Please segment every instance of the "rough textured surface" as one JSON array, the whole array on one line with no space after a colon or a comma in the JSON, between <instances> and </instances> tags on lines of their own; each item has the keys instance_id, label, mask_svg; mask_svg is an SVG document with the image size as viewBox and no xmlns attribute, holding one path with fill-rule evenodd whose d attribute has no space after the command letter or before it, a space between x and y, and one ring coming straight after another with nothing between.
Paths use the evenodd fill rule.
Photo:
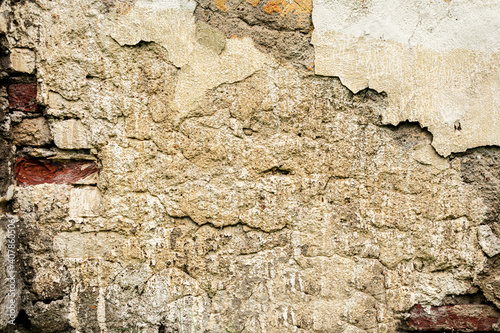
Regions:
<instances>
[{"instance_id":1,"label":"rough textured surface","mask_svg":"<svg viewBox=\"0 0 500 333\"><path fill-rule=\"evenodd\" d=\"M313 69L314 63L313 49L310 44L312 25L311 19L312 1L293 1L265 0L241 1L235 0L219 1L201 0L198 4L194 13L198 22L205 22L224 33L227 38L236 38L251 37L256 48L266 53L270 53L281 62L289 62L300 68Z\"/></svg>"},{"instance_id":2,"label":"rough textured surface","mask_svg":"<svg viewBox=\"0 0 500 333\"><path fill-rule=\"evenodd\" d=\"M486 256L477 236L486 224L498 236L498 200L496 148L486 148L444 158L432 149L432 134L413 123L385 127L379 117L387 107L389 99L369 89L355 95L335 79L312 74L310 3L221 1L195 3L188 1L48 1L3 2L2 10L11 11L8 27L11 46L35 51L40 116L47 121L56 146L19 148L16 193L11 209L19 218L19 265L23 287L17 329L21 332L351 332L397 332L417 305L441 307L463 297L480 307L488 301L498 305L497 257ZM12 113L13 119L24 121L38 118ZM71 159L55 162L48 157Z\"/></svg>"},{"instance_id":3,"label":"rough textured surface","mask_svg":"<svg viewBox=\"0 0 500 333\"><path fill-rule=\"evenodd\" d=\"M381 110L384 123L396 125L406 120L419 122L423 127L427 127L434 137L433 146L442 156L480 146L500 144L500 99L494 92L500 88L498 77L500 72L500 40L497 36L500 29L499 4L496 0L478 1L436 1L417 3L401 0L379 0L356 2L341 0L318 0L314 2L313 21L315 28L312 41L315 47L315 72L321 75L338 76L351 91L357 92L368 87L387 94L387 108Z\"/></svg>"},{"instance_id":4,"label":"rough textured surface","mask_svg":"<svg viewBox=\"0 0 500 333\"><path fill-rule=\"evenodd\" d=\"M14 144L21 146L27 145L34 146L42 146L50 144L52 140L50 131L49 126L45 118L41 117L36 118L27 118L23 120L18 124L14 125L12 130L13 140Z\"/></svg>"},{"instance_id":5,"label":"rough textured surface","mask_svg":"<svg viewBox=\"0 0 500 333\"><path fill-rule=\"evenodd\" d=\"M500 197L499 193L500 185L500 150L497 146L488 149L482 148L476 149L464 155L460 158L461 162L462 178L466 183L470 184L476 188L486 204L487 210L483 221L484 225L479 228L483 230L487 227L492 230L490 241L500 236ZM485 296L498 307L500 308L500 257L497 255L488 260L484 270L478 277L476 282L484 292ZM491 244L491 242L487 242L486 245Z\"/></svg>"},{"instance_id":6,"label":"rough textured surface","mask_svg":"<svg viewBox=\"0 0 500 333\"><path fill-rule=\"evenodd\" d=\"M11 119L9 111L10 98L8 86L11 82L10 77L10 73L11 68L9 52L9 44L6 37L6 24L5 19L6 11L0 14L0 127L0 329L6 332L6 326L16 318L21 304L21 299L12 295L21 293L23 284L19 280L17 260L18 256L12 243L17 240L16 225L19 219L11 214L10 203L14 196L14 175L13 170L15 154L15 147L13 146L12 139Z\"/></svg>"},{"instance_id":7,"label":"rough textured surface","mask_svg":"<svg viewBox=\"0 0 500 333\"><path fill-rule=\"evenodd\" d=\"M36 101L37 87L36 83L17 83L9 85L8 89L8 93L9 105L10 109L14 111L37 112L38 110L38 106Z\"/></svg>"},{"instance_id":8,"label":"rough textured surface","mask_svg":"<svg viewBox=\"0 0 500 333\"><path fill-rule=\"evenodd\" d=\"M492 257L500 253L500 238L495 235L490 227L486 225L482 225L478 230L478 236L479 242L483 250L488 256Z\"/></svg>"}]
</instances>

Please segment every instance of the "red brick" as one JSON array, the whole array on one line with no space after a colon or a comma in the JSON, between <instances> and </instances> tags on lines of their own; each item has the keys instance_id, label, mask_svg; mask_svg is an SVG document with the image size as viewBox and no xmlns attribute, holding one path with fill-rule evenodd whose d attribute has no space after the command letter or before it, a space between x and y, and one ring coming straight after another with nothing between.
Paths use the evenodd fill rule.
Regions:
<instances>
[{"instance_id":1,"label":"red brick","mask_svg":"<svg viewBox=\"0 0 500 333\"><path fill-rule=\"evenodd\" d=\"M9 107L11 111L38 112L39 110L36 99L37 91L37 87L36 83L19 83L17 84L11 84L8 89Z\"/></svg>"},{"instance_id":2,"label":"red brick","mask_svg":"<svg viewBox=\"0 0 500 333\"><path fill-rule=\"evenodd\" d=\"M93 174L99 172L98 166L95 162L87 161L71 161L63 162L45 159L26 158L17 158L15 169L16 178L18 185L32 185L48 183L59 184L72 184Z\"/></svg>"},{"instance_id":3,"label":"red brick","mask_svg":"<svg viewBox=\"0 0 500 333\"><path fill-rule=\"evenodd\" d=\"M470 304L466 305L453 305L424 307L420 305L416 305L410 312L410 317L406 320L409 328L421 331L441 331L445 330L452 331L473 332L486 331L496 331L500 322L500 314L494 307L487 305Z\"/></svg>"}]
</instances>

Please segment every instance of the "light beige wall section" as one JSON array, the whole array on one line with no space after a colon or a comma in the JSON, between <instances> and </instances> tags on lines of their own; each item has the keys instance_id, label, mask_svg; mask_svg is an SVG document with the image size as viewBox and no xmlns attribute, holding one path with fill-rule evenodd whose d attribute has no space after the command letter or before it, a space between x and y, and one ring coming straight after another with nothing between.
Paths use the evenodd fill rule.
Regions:
<instances>
[{"instance_id":1,"label":"light beige wall section","mask_svg":"<svg viewBox=\"0 0 500 333\"><path fill-rule=\"evenodd\" d=\"M388 106L382 112L383 122L395 125L403 121L417 121L434 135L433 145L439 154L445 156L479 146L500 144L500 97L497 93L500 89L500 4L496 1L449 1L435 0L423 3L417 3L400 0L375 0L359 2L340 0L318 0L314 2L313 19L315 30L312 41L315 51L315 72L320 75L337 76L354 93L367 88L387 92Z\"/></svg>"},{"instance_id":2,"label":"light beige wall section","mask_svg":"<svg viewBox=\"0 0 500 333\"><path fill-rule=\"evenodd\" d=\"M107 22L107 28L110 36L114 39L121 45L135 45L142 41L149 42L156 42L164 47L168 52L169 60L173 62L175 66L180 67L185 64L194 47L194 41L195 29L194 18L192 14L196 6L196 2L187 0L163 0L157 1L139 0L132 6L123 11L118 11L111 20Z\"/></svg>"}]
</instances>

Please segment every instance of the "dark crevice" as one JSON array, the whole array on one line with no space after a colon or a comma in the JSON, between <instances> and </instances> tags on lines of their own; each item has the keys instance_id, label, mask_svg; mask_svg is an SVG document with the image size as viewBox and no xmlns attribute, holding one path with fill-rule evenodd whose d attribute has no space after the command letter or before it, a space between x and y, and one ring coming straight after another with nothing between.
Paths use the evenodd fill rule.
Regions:
<instances>
[{"instance_id":1,"label":"dark crevice","mask_svg":"<svg viewBox=\"0 0 500 333\"><path fill-rule=\"evenodd\" d=\"M494 305L486 299L483 293L484 292L479 291L477 292L472 294L458 295L449 295L444 298L442 302L443 305L458 305L475 304L479 304Z\"/></svg>"},{"instance_id":2,"label":"dark crevice","mask_svg":"<svg viewBox=\"0 0 500 333\"><path fill-rule=\"evenodd\" d=\"M390 129L389 134L390 136L405 148L412 148L418 145L423 144L428 144L432 143L433 137L432 133L428 129L427 127L423 127L417 122L404 121L395 126L390 124L380 126Z\"/></svg>"},{"instance_id":3,"label":"dark crevice","mask_svg":"<svg viewBox=\"0 0 500 333\"><path fill-rule=\"evenodd\" d=\"M19 326L22 326L23 328L28 330L31 329L31 322L25 310L20 310L18 315L15 320L15 324Z\"/></svg>"},{"instance_id":4,"label":"dark crevice","mask_svg":"<svg viewBox=\"0 0 500 333\"><path fill-rule=\"evenodd\" d=\"M387 98L387 94L385 91L379 92L373 89L369 88L366 88L352 95L359 97L361 99L366 102L369 101L379 101L383 99Z\"/></svg>"},{"instance_id":5,"label":"dark crevice","mask_svg":"<svg viewBox=\"0 0 500 333\"><path fill-rule=\"evenodd\" d=\"M287 175L291 174L291 170L286 169L279 167L273 167L270 169L266 170L262 172L263 174L280 175Z\"/></svg>"}]
</instances>

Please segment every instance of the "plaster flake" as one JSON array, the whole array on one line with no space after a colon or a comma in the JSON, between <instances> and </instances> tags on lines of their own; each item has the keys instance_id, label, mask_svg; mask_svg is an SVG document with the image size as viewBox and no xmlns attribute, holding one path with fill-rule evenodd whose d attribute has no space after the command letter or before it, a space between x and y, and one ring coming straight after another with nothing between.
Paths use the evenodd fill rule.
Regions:
<instances>
[{"instance_id":1,"label":"plaster flake","mask_svg":"<svg viewBox=\"0 0 500 333\"><path fill-rule=\"evenodd\" d=\"M146 0L142 1L138 1L125 15L118 13L108 22L107 27L109 35L122 45L135 45L141 41L150 42L155 42L165 47L168 53L169 59L173 62L175 66L180 67L186 64L186 60L194 48L195 38L195 26L193 13L196 3L191 0L181 0L149 1Z\"/></svg>"},{"instance_id":2,"label":"plaster flake","mask_svg":"<svg viewBox=\"0 0 500 333\"><path fill-rule=\"evenodd\" d=\"M327 0L314 2L313 19L315 29L312 40L315 50L315 72L320 75L337 76L354 93L367 88L387 93L388 107L380 111L385 123L395 125L403 121L418 121L423 127L427 127L434 137L433 146L441 156L445 156L479 146L500 144L500 97L494 92L500 90L500 41L498 31L500 31L499 4L493 1L460 2L434 2L417 6L407 1L391 0L378 0L356 4L338 0Z\"/></svg>"},{"instance_id":3,"label":"plaster flake","mask_svg":"<svg viewBox=\"0 0 500 333\"><path fill-rule=\"evenodd\" d=\"M254 47L251 38L245 38L241 39L231 39L227 41L224 51L219 56L212 50L197 43L193 52L190 56L186 67L181 70L174 100L172 103L175 109L180 111L183 116L190 111L198 107L200 100L204 95L206 91L219 85L225 83L233 83L244 79L262 68L267 64L271 64L272 60Z\"/></svg>"}]
</instances>

